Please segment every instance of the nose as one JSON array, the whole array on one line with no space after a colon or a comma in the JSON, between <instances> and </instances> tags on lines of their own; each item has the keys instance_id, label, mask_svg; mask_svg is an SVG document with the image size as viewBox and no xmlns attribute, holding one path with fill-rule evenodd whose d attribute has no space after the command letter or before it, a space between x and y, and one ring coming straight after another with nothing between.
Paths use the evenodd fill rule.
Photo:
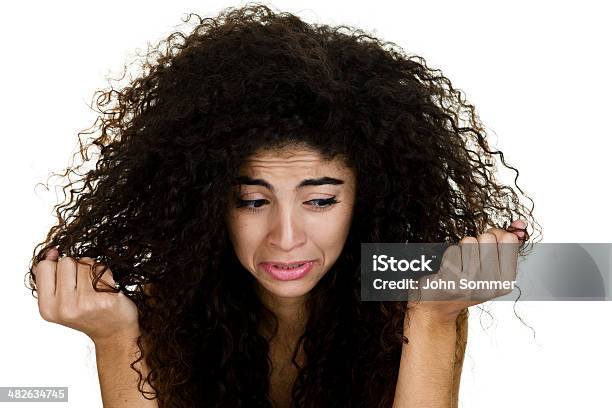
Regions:
<instances>
[{"instance_id":1,"label":"nose","mask_svg":"<svg viewBox=\"0 0 612 408\"><path fill-rule=\"evenodd\" d=\"M303 226L303 220L298 210L296 210L288 206L283 208L279 206L272 216L273 217L271 226L268 237L268 244L285 252L290 252L302 245L306 242L306 235Z\"/></svg>"}]
</instances>

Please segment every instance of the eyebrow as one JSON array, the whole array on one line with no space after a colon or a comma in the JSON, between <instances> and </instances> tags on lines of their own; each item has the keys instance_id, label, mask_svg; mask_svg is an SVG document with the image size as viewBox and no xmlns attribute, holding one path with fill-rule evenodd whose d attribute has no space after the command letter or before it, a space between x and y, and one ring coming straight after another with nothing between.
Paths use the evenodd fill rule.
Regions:
<instances>
[{"instance_id":1,"label":"eyebrow","mask_svg":"<svg viewBox=\"0 0 612 408\"><path fill-rule=\"evenodd\" d=\"M300 182L296 187L297 190L306 186L332 185L339 185L344 184L344 180L326 176L314 179L305 179ZM263 179L253 178L246 176L238 176L236 179L236 184L253 185L259 185L265 187L273 192L276 190L270 183Z\"/></svg>"}]
</instances>

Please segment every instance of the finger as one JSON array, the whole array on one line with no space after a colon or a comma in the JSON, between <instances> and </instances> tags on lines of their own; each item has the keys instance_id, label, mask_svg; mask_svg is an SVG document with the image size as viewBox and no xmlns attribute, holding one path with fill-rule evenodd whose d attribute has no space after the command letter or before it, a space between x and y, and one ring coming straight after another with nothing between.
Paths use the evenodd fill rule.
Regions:
<instances>
[{"instance_id":1,"label":"finger","mask_svg":"<svg viewBox=\"0 0 612 408\"><path fill-rule=\"evenodd\" d=\"M499 265L496 234L492 233L484 233L478 236L479 247L480 263L481 267L480 274L473 279L475 281L498 281L500 278ZM487 289L485 285L485 288L476 289L472 293L472 300L481 301L485 301L489 300L495 296L495 289Z\"/></svg>"},{"instance_id":2,"label":"finger","mask_svg":"<svg viewBox=\"0 0 612 408\"><path fill-rule=\"evenodd\" d=\"M491 234L495 236L496 244L498 241L499 243L502 238L504 234L508 233L508 232L502 229L498 228L490 228L485 231L485 234Z\"/></svg>"},{"instance_id":3,"label":"finger","mask_svg":"<svg viewBox=\"0 0 612 408\"><path fill-rule=\"evenodd\" d=\"M482 244L481 249L484 247L488 247L491 250L488 252L493 252L493 247L494 247L496 254L495 258L491 257L489 253L487 253L484 260L481 253L481 267L483 262L488 263L491 267L491 269L487 269L483 268L484 271L488 271L491 272L482 277L483 280L501 280L501 268L499 264L500 261L499 256L499 243L508 232L502 229L498 228L490 228L484 232L487 234L492 234L495 238L495 244L492 243Z\"/></svg>"},{"instance_id":4,"label":"finger","mask_svg":"<svg viewBox=\"0 0 612 408\"><path fill-rule=\"evenodd\" d=\"M502 230L496 228L488 231L494 231L492 232L486 232L478 236L478 248L480 251L480 259L481 279L492 280L499 280L500 275L499 266L499 257L497 251L497 236L501 239L504 233Z\"/></svg>"},{"instance_id":5,"label":"finger","mask_svg":"<svg viewBox=\"0 0 612 408\"><path fill-rule=\"evenodd\" d=\"M500 261L500 277L502 281L516 281L518 253L520 244L517 235L512 233L507 233L502 236L502 240L498 245L498 250Z\"/></svg>"},{"instance_id":6,"label":"finger","mask_svg":"<svg viewBox=\"0 0 612 408\"><path fill-rule=\"evenodd\" d=\"M459 280L462 276L462 269L461 250L459 246L455 245L452 245L447 248L443 254L440 269L437 274L424 276L424 278L433 281L440 282L444 285L449 285L447 286L438 286L442 289L422 289L423 300L452 300L454 297L453 289L448 289L453 287L449 282L454 282L456 286ZM423 287L425 280L423 282L419 287Z\"/></svg>"},{"instance_id":7,"label":"finger","mask_svg":"<svg viewBox=\"0 0 612 408\"><path fill-rule=\"evenodd\" d=\"M483 233L478 237L481 268L481 274L478 278L481 280L491 281L500 279L500 273L498 251L498 245L497 236L501 237L500 232L501 230L495 229L493 233Z\"/></svg>"},{"instance_id":8,"label":"finger","mask_svg":"<svg viewBox=\"0 0 612 408\"><path fill-rule=\"evenodd\" d=\"M32 272L34 274L34 278L36 279L35 268L39 263L45 260L56 261L59 255L59 251L55 248L51 248L44 252L44 254L41 261L40 259L40 262L37 258L33 261L33 265Z\"/></svg>"},{"instance_id":9,"label":"finger","mask_svg":"<svg viewBox=\"0 0 612 408\"><path fill-rule=\"evenodd\" d=\"M101 285L107 284L106 288L115 288L116 281L114 280L111 268L107 265L101 264L100 265L96 267L96 272L100 274L100 271L104 270L103 274L101 276L100 282L104 282Z\"/></svg>"},{"instance_id":10,"label":"finger","mask_svg":"<svg viewBox=\"0 0 612 408\"><path fill-rule=\"evenodd\" d=\"M438 275L443 278L447 278L454 279L462 276L462 263L461 248L456 245L450 245L444 252L442 258L441 266Z\"/></svg>"},{"instance_id":11,"label":"finger","mask_svg":"<svg viewBox=\"0 0 612 408\"><path fill-rule=\"evenodd\" d=\"M516 220L511 223L509 227L510 232L516 235L519 239L519 240L523 240L525 237L525 232L527 225L526 221L520 220Z\"/></svg>"},{"instance_id":12,"label":"finger","mask_svg":"<svg viewBox=\"0 0 612 408\"><path fill-rule=\"evenodd\" d=\"M92 271L93 273L92 267L94 263L93 259L88 257L85 257L77 259L77 292L80 294L84 294L89 293L94 291L92 282L93 276Z\"/></svg>"},{"instance_id":13,"label":"finger","mask_svg":"<svg viewBox=\"0 0 612 408\"><path fill-rule=\"evenodd\" d=\"M66 256L58 260L56 272L56 295L61 303L61 299L69 299L70 297L75 295L77 283L76 263L74 259Z\"/></svg>"},{"instance_id":14,"label":"finger","mask_svg":"<svg viewBox=\"0 0 612 408\"><path fill-rule=\"evenodd\" d=\"M81 286L86 287L92 291L95 291L93 285L93 272L92 267L95 265L95 269L96 275L101 272L105 265L100 263L96 264L97 261L89 257L79 258L79 279L88 279L80 285L77 281L77 290L80 290ZM97 287L100 288L104 287L105 288L111 287L112 289L115 285L115 282L112 276L112 271L107 266L105 271L101 274L100 280Z\"/></svg>"},{"instance_id":15,"label":"finger","mask_svg":"<svg viewBox=\"0 0 612 408\"><path fill-rule=\"evenodd\" d=\"M50 321L54 318L52 314L54 309L56 280L56 262L48 260L43 260L36 265L32 270L36 277L36 286L39 311L44 320Z\"/></svg>"},{"instance_id":16,"label":"finger","mask_svg":"<svg viewBox=\"0 0 612 408\"><path fill-rule=\"evenodd\" d=\"M56 282L56 262L44 259L32 267L32 272L35 276L36 280L36 289L39 294L45 295L45 294L53 296L55 294Z\"/></svg>"},{"instance_id":17,"label":"finger","mask_svg":"<svg viewBox=\"0 0 612 408\"><path fill-rule=\"evenodd\" d=\"M46 260L57 261L59 257L59 252L57 248L50 248L45 254L45 258Z\"/></svg>"},{"instance_id":18,"label":"finger","mask_svg":"<svg viewBox=\"0 0 612 408\"><path fill-rule=\"evenodd\" d=\"M480 274L480 260L478 240L474 237L465 237L458 243L461 249L462 263L462 268L464 276L472 280L476 279Z\"/></svg>"},{"instance_id":19,"label":"finger","mask_svg":"<svg viewBox=\"0 0 612 408\"><path fill-rule=\"evenodd\" d=\"M444 280L448 282L448 287L440 294L443 296L442 300L450 301L468 297L471 291L471 290L460 289L459 283L460 279L464 277L462 269L462 257L461 248L457 245L452 245L446 251L443 259L447 264L446 269L447 271L442 278Z\"/></svg>"}]
</instances>

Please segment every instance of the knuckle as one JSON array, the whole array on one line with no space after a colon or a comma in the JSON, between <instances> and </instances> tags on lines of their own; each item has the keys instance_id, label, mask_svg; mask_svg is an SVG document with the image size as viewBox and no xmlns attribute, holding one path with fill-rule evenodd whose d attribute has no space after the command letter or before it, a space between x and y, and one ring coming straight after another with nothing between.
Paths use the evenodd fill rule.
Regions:
<instances>
[{"instance_id":1,"label":"knuckle","mask_svg":"<svg viewBox=\"0 0 612 408\"><path fill-rule=\"evenodd\" d=\"M58 318L63 321L68 322L70 322L78 320L79 314L77 308L74 307L70 305L64 305L60 305L58 309Z\"/></svg>"},{"instance_id":2,"label":"knuckle","mask_svg":"<svg viewBox=\"0 0 612 408\"><path fill-rule=\"evenodd\" d=\"M462 238L460 241L460 243L465 244L473 243L477 243L478 242L476 238L474 237L469 236Z\"/></svg>"},{"instance_id":3,"label":"knuckle","mask_svg":"<svg viewBox=\"0 0 612 408\"><path fill-rule=\"evenodd\" d=\"M484 234L479 235L478 240L480 242L497 242L497 238L496 238L495 234L488 232L482 233Z\"/></svg>"},{"instance_id":4,"label":"knuckle","mask_svg":"<svg viewBox=\"0 0 612 408\"><path fill-rule=\"evenodd\" d=\"M71 268L73 259L69 257L63 257L57 261L57 270L58 272L67 270L70 266Z\"/></svg>"},{"instance_id":5,"label":"knuckle","mask_svg":"<svg viewBox=\"0 0 612 408\"><path fill-rule=\"evenodd\" d=\"M96 266L96 260L88 257L83 257L85 258L79 258L77 261L79 265L79 269L83 268L86 269L93 270L94 268L94 264L96 267L96 271L100 266L102 264L98 263Z\"/></svg>"},{"instance_id":6,"label":"knuckle","mask_svg":"<svg viewBox=\"0 0 612 408\"><path fill-rule=\"evenodd\" d=\"M85 298L80 298L78 302L78 309L83 315L87 315L91 314L97 310L96 305L87 297Z\"/></svg>"},{"instance_id":7,"label":"knuckle","mask_svg":"<svg viewBox=\"0 0 612 408\"><path fill-rule=\"evenodd\" d=\"M77 301L79 313L81 315L93 315L101 312L110 311L113 307L112 296L101 296L99 297L92 294L87 294L79 297Z\"/></svg>"},{"instance_id":8,"label":"knuckle","mask_svg":"<svg viewBox=\"0 0 612 408\"><path fill-rule=\"evenodd\" d=\"M518 243L519 241L519 239L517 235L513 233L507 232L502 235L502 242L507 243Z\"/></svg>"},{"instance_id":9,"label":"knuckle","mask_svg":"<svg viewBox=\"0 0 612 408\"><path fill-rule=\"evenodd\" d=\"M33 271L34 273L43 272L49 270L53 270L55 266L55 262L53 261L48 260L44 260L37 263L37 264L33 266Z\"/></svg>"},{"instance_id":10,"label":"knuckle","mask_svg":"<svg viewBox=\"0 0 612 408\"><path fill-rule=\"evenodd\" d=\"M103 277L101 277L96 283L96 284L95 288L100 289L105 289L114 288L114 284L113 283L109 283L109 281ZM93 281L92 284L93 286Z\"/></svg>"},{"instance_id":11,"label":"knuckle","mask_svg":"<svg viewBox=\"0 0 612 408\"><path fill-rule=\"evenodd\" d=\"M102 299L101 300L99 304L99 310L102 311L108 311L112 310L114 306L113 297L114 296L108 295L110 296L106 296Z\"/></svg>"},{"instance_id":12,"label":"knuckle","mask_svg":"<svg viewBox=\"0 0 612 408\"><path fill-rule=\"evenodd\" d=\"M100 262L97 266L97 270L100 271L104 271L103 274L106 275L111 275L112 277L112 272L110 267L108 265L101 263Z\"/></svg>"},{"instance_id":13,"label":"knuckle","mask_svg":"<svg viewBox=\"0 0 612 408\"><path fill-rule=\"evenodd\" d=\"M89 257L84 257L82 258L78 258L77 261L78 265L79 263L79 267L85 267L91 269L93 266L95 262L95 260Z\"/></svg>"},{"instance_id":14,"label":"knuckle","mask_svg":"<svg viewBox=\"0 0 612 408\"><path fill-rule=\"evenodd\" d=\"M90 265L79 264L77 271L79 277L78 279L90 278L92 277L93 269Z\"/></svg>"},{"instance_id":15,"label":"knuckle","mask_svg":"<svg viewBox=\"0 0 612 408\"><path fill-rule=\"evenodd\" d=\"M68 256L64 256L64 257L59 258L57 262L58 264L62 264L67 263L73 261L73 258L72 258Z\"/></svg>"}]
</instances>

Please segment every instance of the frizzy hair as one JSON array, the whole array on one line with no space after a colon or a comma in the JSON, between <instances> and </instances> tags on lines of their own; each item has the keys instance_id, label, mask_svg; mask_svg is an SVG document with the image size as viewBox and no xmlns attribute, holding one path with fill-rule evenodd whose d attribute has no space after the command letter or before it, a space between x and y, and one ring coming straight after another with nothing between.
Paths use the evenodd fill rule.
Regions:
<instances>
[{"instance_id":1,"label":"frizzy hair","mask_svg":"<svg viewBox=\"0 0 612 408\"><path fill-rule=\"evenodd\" d=\"M31 269L52 246L68 257L90 257L110 267L114 278L138 307L141 330L138 346L151 371L147 377L140 375L140 391L146 379L154 388L160 407L268 407L268 341L257 330L262 319L275 319L255 295L253 276L238 262L229 239L223 215L232 201L228 191L243 160L262 149L302 144L318 150L326 159L341 158L357 175L357 194L352 225L341 256L312 291L307 302L310 317L300 342L307 357L292 391L294 407L363 406L391 407L404 339L402 331L407 302L360 302L360 242L457 242L465 236L476 236L490 227L507 228L516 218L527 221L528 229L539 230L530 208L523 205L524 192L515 184L519 172L505 162L502 152L490 149L476 110L439 70L429 68L422 57L407 54L400 48L353 27L309 24L289 13L275 12L263 4L251 3L239 8L227 8L213 19L190 14L184 23L196 23L188 34L176 31L145 54L139 75L120 86L95 92L94 107L100 113L92 128L80 133L79 142L82 164L68 167L64 174L78 177L63 187L70 190L69 199L55 208L58 222L35 249L28 274L31 291L37 290ZM499 163L515 172L514 187L501 184L495 177ZM93 168L80 172L90 160L90 148L99 153Z\"/></svg>"}]
</instances>

